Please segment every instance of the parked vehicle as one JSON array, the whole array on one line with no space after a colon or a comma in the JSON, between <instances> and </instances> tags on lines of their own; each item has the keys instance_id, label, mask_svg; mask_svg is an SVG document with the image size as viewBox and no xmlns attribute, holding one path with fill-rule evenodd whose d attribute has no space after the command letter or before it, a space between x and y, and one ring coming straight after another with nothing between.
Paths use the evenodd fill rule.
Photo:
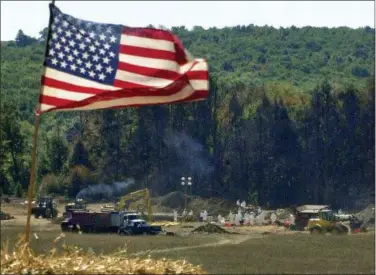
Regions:
<instances>
[{"instance_id":1,"label":"parked vehicle","mask_svg":"<svg viewBox=\"0 0 376 275\"><path fill-rule=\"evenodd\" d=\"M120 227L118 232L120 236L121 235L156 235L162 232L162 230L161 226L152 226L146 223L146 221L141 219L135 219Z\"/></svg>"},{"instance_id":2,"label":"parked vehicle","mask_svg":"<svg viewBox=\"0 0 376 275\"><path fill-rule=\"evenodd\" d=\"M46 218L56 218L58 214L57 205L53 198L49 196L44 196L39 198L36 204L36 206L32 207L31 213L37 218L41 217Z\"/></svg>"},{"instance_id":3,"label":"parked vehicle","mask_svg":"<svg viewBox=\"0 0 376 275\"><path fill-rule=\"evenodd\" d=\"M78 211L72 211L69 215L61 224L61 229L64 231L71 231L75 232L80 231L87 233L102 232L112 232L117 233L120 227L135 219L139 218L139 215L137 213L115 212L117 211L107 212L100 212Z\"/></svg>"},{"instance_id":4,"label":"parked vehicle","mask_svg":"<svg viewBox=\"0 0 376 275\"><path fill-rule=\"evenodd\" d=\"M296 216L295 223L298 230L304 230L308 231L312 234L323 234L327 233L336 234L346 234L350 232L350 227L348 226L335 215L328 205L305 205L297 208L296 211Z\"/></svg>"}]
</instances>

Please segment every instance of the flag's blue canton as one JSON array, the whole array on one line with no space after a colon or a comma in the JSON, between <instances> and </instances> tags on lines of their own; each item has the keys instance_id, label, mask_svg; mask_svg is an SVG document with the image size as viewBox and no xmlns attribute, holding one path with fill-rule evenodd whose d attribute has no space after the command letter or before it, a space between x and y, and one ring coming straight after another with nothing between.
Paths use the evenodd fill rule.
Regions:
<instances>
[{"instance_id":1,"label":"flag's blue canton","mask_svg":"<svg viewBox=\"0 0 376 275\"><path fill-rule=\"evenodd\" d=\"M48 45L48 55L45 61L45 66L90 80L106 84L113 84L118 64L119 51L122 29L122 25L102 24L81 20L60 12L55 6L51 8L53 16L53 22L51 26L51 36Z\"/></svg>"}]
</instances>

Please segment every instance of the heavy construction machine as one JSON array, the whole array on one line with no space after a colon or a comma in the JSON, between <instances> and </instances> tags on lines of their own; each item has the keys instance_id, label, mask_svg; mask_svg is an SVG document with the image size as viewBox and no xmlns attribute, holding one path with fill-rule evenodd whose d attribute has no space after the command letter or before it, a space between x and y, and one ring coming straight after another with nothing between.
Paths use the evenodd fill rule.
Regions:
<instances>
[{"instance_id":1,"label":"heavy construction machine","mask_svg":"<svg viewBox=\"0 0 376 275\"><path fill-rule=\"evenodd\" d=\"M66 218L68 217L69 213L73 212L74 211L87 211L87 206L85 201L81 199L76 199L75 202L67 203L69 204L65 205L65 212L63 213L63 217Z\"/></svg>"},{"instance_id":2,"label":"heavy construction machine","mask_svg":"<svg viewBox=\"0 0 376 275\"><path fill-rule=\"evenodd\" d=\"M298 230L301 229L308 231L312 234L322 234L326 233L337 234L348 234L350 230L350 227L336 217L332 210L326 205L305 205L296 208L296 216L295 223Z\"/></svg>"},{"instance_id":3,"label":"heavy construction machine","mask_svg":"<svg viewBox=\"0 0 376 275\"><path fill-rule=\"evenodd\" d=\"M57 204L52 197L48 196L41 196L37 201L36 206L32 207L32 209L31 214L35 216L35 218L43 217L44 218L56 218L58 214L57 205Z\"/></svg>"},{"instance_id":4,"label":"heavy construction machine","mask_svg":"<svg viewBox=\"0 0 376 275\"><path fill-rule=\"evenodd\" d=\"M117 202L116 210L119 211L124 211L127 209L125 208L130 208L130 202L138 199L142 199L145 201L144 202L141 209L138 209L142 212L144 212L145 208L146 207L148 214L148 221L151 222L152 220L152 210L151 205L150 194L149 189L145 188L146 189L139 190L128 194L122 197L118 203ZM137 205L138 208L141 205Z\"/></svg>"}]
</instances>

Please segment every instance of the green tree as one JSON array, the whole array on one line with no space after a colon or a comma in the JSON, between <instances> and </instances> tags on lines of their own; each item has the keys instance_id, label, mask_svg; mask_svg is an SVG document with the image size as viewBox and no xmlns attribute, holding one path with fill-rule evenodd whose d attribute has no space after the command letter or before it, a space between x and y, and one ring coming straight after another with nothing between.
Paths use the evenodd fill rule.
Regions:
<instances>
[{"instance_id":1,"label":"green tree","mask_svg":"<svg viewBox=\"0 0 376 275\"><path fill-rule=\"evenodd\" d=\"M74 148L73 153L71 157L70 162L71 167L79 166L83 166L88 168L89 169L93 168L90 162L88 153L82 141L80 140L78 140L75 145Z\"/></svg>"},{"instance_id":2,"label":"green tree","mask_svg":"<svg viewBox=\"0 0 376 275\"><path fill-rule=\"evenodd\" d=\"M21 29L20 29L17 34L16 39L15 37L16 46L19 47L25 47L32 44L36 42L37 40L29 36L25 35Z\"/></svg>"}]
</instances>

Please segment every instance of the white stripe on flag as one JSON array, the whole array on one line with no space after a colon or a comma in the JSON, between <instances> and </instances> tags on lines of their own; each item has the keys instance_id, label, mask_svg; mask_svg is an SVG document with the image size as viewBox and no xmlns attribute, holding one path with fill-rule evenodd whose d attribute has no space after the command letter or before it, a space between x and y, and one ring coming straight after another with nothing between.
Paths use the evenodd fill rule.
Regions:
<instances>
[{"instance_id":1,"label":"white stripe on flag","mask_svg":"<svg viewBox=\"0 0 376 275\"><path fill-rule=\"evenodd\" d=\"M120 70L118 70L116 75L116 79L118 79L132 83L143 85L151 87L159 87L157 88L165 87L174 82L171 80L164 79L141 75L126 71Z\"/></svg>"},{"instance_id":2,"label":"white stripe on flag","mask_svg":"<svg viewBox=\"0 0 376 275\"><path fill-rule=\"evenodd\" d=\"M50 68L46 67L46 71L45 76L49 78L64 82L75 85L80 86L93 88L107 90L113 90L111 91L119 90L119 88L112 86L99 83L98 82L92 81L76 76ZM43 90L42 93L44 94Z\"/></svg>"},{"instance_id":3,"label":"white stripe on flag","mask_svg":"<svg viewBox=\"0 0 376 275\"><path fill-rule=\"evenodd\" d=\"M190 83L194 90L208 90L209 85L209 81L205 80L189 80Z\"/></svg>"},{"instance_id":4,"label":"white stripe on flag","mask_svg":"<svg viewBox=\"0 0 376 275\"><path fill-rule=\"evenodd\" d=\"M180 67L180 74L183 74L187 72L188 70L193 71L206 71L208 70L208 66L206 61L202 59L197 59L197 60L190 62L189 62L185 64ZM198 63L196 63L192 68L192 64L198 61Z\"/></svg>"},{"instance_id":5,"label":"white stripe on flag","mask_svg":"<svg viewBox=\"0 0 376 275\"><path fill-rule=\"evenodd\" d=\"M50 105L42 103L41 105L40 103L40 108L41 112L44 112L49 110L56 107L51 105Z\"/></svg>"},{"instance_id":6,"label":"white stripe on flag","mask_svg":"<svg viewBox=\"0 0 376 275\"><path fill-rule=\"evenodd\" d=\"M143 67L147 67L157 69L167 70L175 72L179 72L179 65L177 62L168 60L152 58L142 57L124 54L120 54L119 57L119 61L121 62L139 66Z\"/></svg>"},{"instance_id":7,"label":"white stripe on flag","mask_svg":"<svg viewBox=\"0 0 376 275\"><path fill-rule=\"evenodd\" d=\"M130 35L122 34L120 44L145 48L163 50L173 52L175 52L175 47L173 42L165 40L154 39L141 37L134 36Z\"/></svg>"},{"instance_id":8,"label":"white stripe on flag","mask_svg":"<svg viewBox=\"0 0 376 275\"><path fill-rule=\"evenodd\" d=\"M43 90L43 95L49 96L52 97L74 101L80 101L91 97L96 95L94 94L90 94L74 92L63 90L46 86L45 86Z\"/></svg>"}]
</instances>

